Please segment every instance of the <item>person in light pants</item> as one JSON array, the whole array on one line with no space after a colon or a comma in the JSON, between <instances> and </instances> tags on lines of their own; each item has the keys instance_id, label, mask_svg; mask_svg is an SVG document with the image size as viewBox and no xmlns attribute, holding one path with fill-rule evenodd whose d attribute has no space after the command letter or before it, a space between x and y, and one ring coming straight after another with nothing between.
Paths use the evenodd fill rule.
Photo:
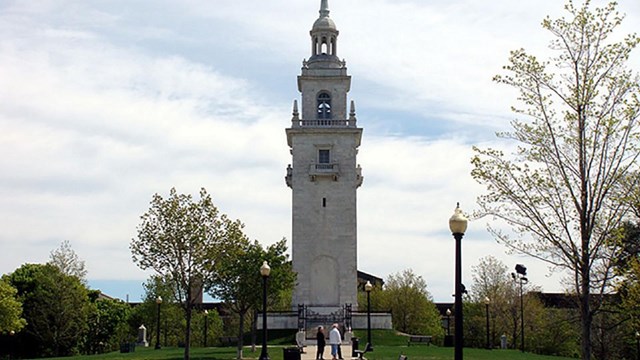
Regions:
<instances>
[{"instance_id":1,"label":"person in light pants","mask_svg":"<svg viewBox=\"0 0 640 360\"><path fill-rule=\"evenodd\" d=\"M331 350L332 360L337 360L339 355L338 354L339 347L342 341L340 332L338 328L338 324L333 324L332 329L329 334L329 343L331 346Z\"/></svg>"}]
</instances>

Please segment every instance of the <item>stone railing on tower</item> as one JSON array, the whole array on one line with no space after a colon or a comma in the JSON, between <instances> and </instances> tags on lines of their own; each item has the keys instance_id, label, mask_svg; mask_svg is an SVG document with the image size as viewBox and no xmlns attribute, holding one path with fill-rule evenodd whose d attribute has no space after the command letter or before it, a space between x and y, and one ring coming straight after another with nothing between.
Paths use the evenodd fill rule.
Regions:
<instances>
[{"instance_id":1,"label":"stone railing on tower","mask_svg":"<svg viewBox=\"0 0 640 360\"><path fill-rule=\"evenodd\" d=\"M292 127L318 127L322 128L329 127L356 127L356 119L341 120L322 119L310 120L304 120L294 117L292 120Z\"/></svg>"},{"instance_id":2,"label":"stone railing on tower","mask_svg":"<svg viewBox=\"0 0 640 360\"><path fill-rule=\"evenodd\" d=\"M308 127L313 128L334 128L338 127L355 128L357 122L355 108L355 104L353 100L351 101L349 115L348 119L343 120L325 119L316 119L310 120L300 119L300 114L298 108L298 103L295 99L293 104L292 119L292 128Z\"/></svg>"}]
</instances>

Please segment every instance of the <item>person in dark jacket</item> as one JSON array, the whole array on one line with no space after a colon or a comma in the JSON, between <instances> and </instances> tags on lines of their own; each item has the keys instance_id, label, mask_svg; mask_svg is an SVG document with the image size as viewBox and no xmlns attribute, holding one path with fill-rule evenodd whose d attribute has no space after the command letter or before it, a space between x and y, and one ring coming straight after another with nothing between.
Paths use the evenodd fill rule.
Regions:
<instances>
[{"instance_id":1,"label":"person in dark jacket","mask_svg":"<svg viewBox=\"0 0 640 360\"><path fill-rule=\"evenodd\" d=\"M325 348L326 341L324 332L322 326L319 326L317 332L317 349L316 360L323 360L324 346Z\"/></svg>"}]
</instances>

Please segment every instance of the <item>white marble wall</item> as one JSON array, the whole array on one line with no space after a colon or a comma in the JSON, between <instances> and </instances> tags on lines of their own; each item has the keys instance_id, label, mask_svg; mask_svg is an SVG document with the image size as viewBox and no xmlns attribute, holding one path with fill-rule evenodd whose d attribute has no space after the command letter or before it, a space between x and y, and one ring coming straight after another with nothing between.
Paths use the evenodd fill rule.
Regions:
<instances>
[{"instance_id":1,"label":"white marble wall","mask_svg":"<svg viewBox=\"0 0 640 360\"><path fill-rule=\"evenodd\" d=\"M362 130L355 128L303 129L289 129L293 153L292 188L293 192L292 199L293 228L292 233L292 257L294 270L298 274L297 285L293 301L294 308L299 304L317 307L335 306L339 307L345 304L357 304L357 213L356 192L357 188L356 157ZM337 164L336 171L324 175L311 174L314 164L318 163L318 153L320 149L330 149L330 162Z\"/></svg>"}]
</instances>

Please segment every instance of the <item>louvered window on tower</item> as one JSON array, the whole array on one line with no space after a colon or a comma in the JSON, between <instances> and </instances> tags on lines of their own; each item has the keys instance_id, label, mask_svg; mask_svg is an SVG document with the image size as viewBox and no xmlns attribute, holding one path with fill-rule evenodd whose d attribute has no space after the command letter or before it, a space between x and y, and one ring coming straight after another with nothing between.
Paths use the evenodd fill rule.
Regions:
<instances>
[{"instance_id":1,"label":"louvered window on tower","mask_svg":"<svg viewBox=\"0 0 640 360\"><path fill-rule=\"evenodd\" d=\"M318 95L318 119L331 119L331 97L329 93L323 92Z\"/></svg>"}]
</instances>

